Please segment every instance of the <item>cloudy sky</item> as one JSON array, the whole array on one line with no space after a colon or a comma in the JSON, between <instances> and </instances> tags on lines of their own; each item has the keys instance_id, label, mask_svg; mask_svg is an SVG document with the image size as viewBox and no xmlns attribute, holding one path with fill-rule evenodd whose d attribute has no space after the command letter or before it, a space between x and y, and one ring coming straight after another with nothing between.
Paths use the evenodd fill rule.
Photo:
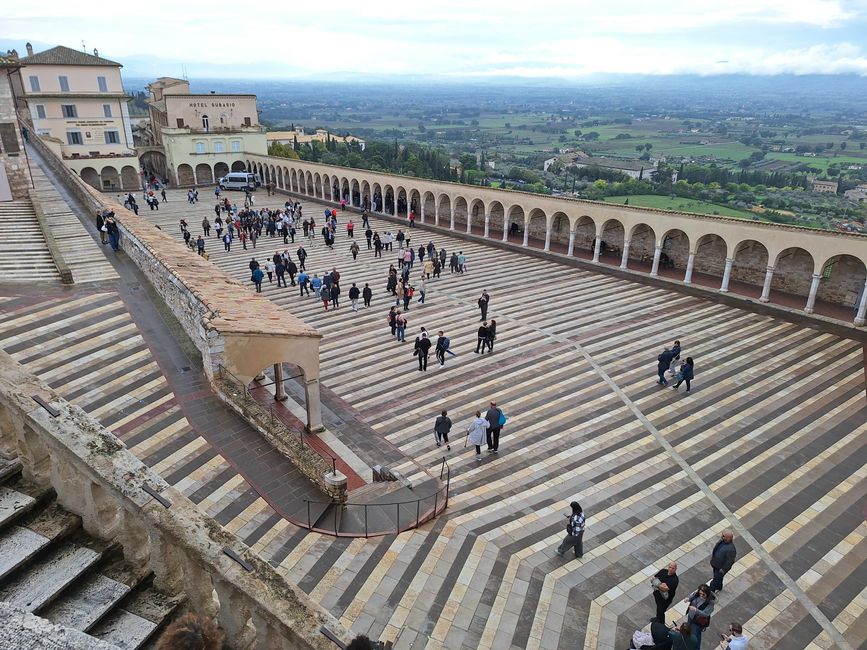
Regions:
<instances>
[{"instance_id":1,"label":"cloudy sky","mask_svg":"<svg viewBox=\"0 0 867 650\"><path fill-rule=\"evenodd\" d=\"M499 0L360 1L338 0L306 4L261 0L251 2L215 0L205 4L153 0L147 4L42 0L34 4L4 0L0 47L15 47L23 54L23 42L30 40L40 49L56 44L99 49L101 55L123 63L125 76L180 75L183 66L190 77L292 77L343 73L583 77L596 73L677 74L681 73L830 74L854 73L867 76L867 0L669 0L657 3L640 0Z\"/></svg>"}]
</instances>

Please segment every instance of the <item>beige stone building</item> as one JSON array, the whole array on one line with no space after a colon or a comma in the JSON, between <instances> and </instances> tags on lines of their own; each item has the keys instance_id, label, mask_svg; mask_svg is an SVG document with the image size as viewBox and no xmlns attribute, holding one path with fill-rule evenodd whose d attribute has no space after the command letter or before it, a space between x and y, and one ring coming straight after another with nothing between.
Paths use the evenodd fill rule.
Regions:
<instances>
[{"instance_id":1,"label":"beige stone building","mask_svg":"<svg viewBox=\"0 0 867 650\"><path fill-rule=\"evenodd\" d=\"M171 184L178 186L207 185L230 171L244 170L244 152L267 153L267 144L263 128L259 121L255 94L190 94L189 81L168 77L161 77L149 85L149 123L144 130L142 144L137 148L143 169L169 179Z\"/></svg>"},{"instance_id":2,"label":"beige stone building","mask_svg":"<svg viewBox=\"0 0 867 650\"><path fill-rule=\"evenodd\" d=\"M818 180L813 180L811 186L813 192L822 193L836 193L838 188L838 184L836 181Z\"/></svg>"},{"instance_id":3,"label":"beige stone building","mask_svg":"<svg viewBox=\"0 0 867 650\"><path fill-rule=\"evenodd\" d=\"M127 104L129 97L124 90L119 63L100 57L96 51L92 54L60 46L36 53L28 43L26 57L19 59L20 68L10 75L19 110L48 145L59 154L67 165L93 187L103 190L136 189L141 186L138 161L134 149Z\"/></svg>"},{"instance_id":4,"label":"beige stone building","mask_svg":"<svg viewBox=\"0 0 867 650\"><path fill-rule=\"evenodd\" d=\"M268 132L266 136L269 145L275 143L295 147L296 142L299 145L309 144L315 141L325 143L329 137L343 144L358 144L362 151L365 149L365 141L355 136L350 135L342 136L331 134L326 129L317 129L313 134L307 134L302 126L296 126L295 130L285 131L278 131Z\"/></svg>"},{"instance_id":5,"label":"beige stone building","mask_svg":"<svg viewBox=\"0 0 867 650\"><path fill-rule=\"evenodd\" d=\"M21 132L18 124L14 98L9 75L20 67L20 63L11 56L0 56L0 201L25 198L30 185L26 155L21 139Z\"/></svg>"}]
</instances>

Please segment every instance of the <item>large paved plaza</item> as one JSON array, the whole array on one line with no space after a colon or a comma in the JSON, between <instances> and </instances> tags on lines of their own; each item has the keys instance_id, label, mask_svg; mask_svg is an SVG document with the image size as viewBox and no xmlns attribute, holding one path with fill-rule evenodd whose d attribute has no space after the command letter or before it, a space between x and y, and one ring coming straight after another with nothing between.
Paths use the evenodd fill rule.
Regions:
<instances>
[{"instance_id":1,"label":"large paved plaza","mask_svg":"<svg viewBox=\"0 0 867 650\"><path fill-rule=\"evenodd\" d=\"M208 390L146 303L148 292L129 279L73 289L1 289L0 346L114 431L131 449L352 629L396 641L396 648L626 648L632 631L645 627L654 610L648 575L677 560L683 597L709 578L708 553L724 528L733 529L739 557L720 597L704 646L710 648L732 619L742 622L754 648L867 647L867 548L865 516L867 421L863 345L780 320L540 259L416 229L412 241L465 252L470 273L429 281L425 305L412 304L408 316L410 341L421 326L449 334L456 357L418 373L411 343L395 343L387 326L386 272L397 252L375 259L361 238L359 259L353 263L343 225L351 215L344 213L334 251L306 242L309 271L341 270L341 308L327 312L311 297L265 282L266 296L322 331L322 381L332 399L369 426L357 435L383 436L407 456L437 472L444 453L451 468L451 496L448 512L414 531L368 539L341 538L305 531L283 519L273 505L299 496L285 487L297 479L264 445L220 438L225 427L244 435L242 425L216 413ZM460 435L468 418L494 398L508 415L499 453L477 463ZM656 355L677 337L697 365L691 395L655 385ZM200 204L189 206L179 190L156 213L143 209L140 215L180 239L178 220L184 216L196 235L203 215L213 216L212 193L202 188ZM207 243L212 262L250 287L248 263L287 247L264 237L253 252L236 244L228 254L213 235ZM588 516L583 560L556 557L571 500L579 499ZM476 356L477 298L483 288L491 294L489 317L498 320L495 353ZM457 423L451 453L433 445L432 421L443 407ZM351 282L374 288L373 308L353 313L347 295ZM257 204L276 207L286 199L259 194ZM322 221L322 206L304 202L305 213ZM379 233L395 225L372 218Z\"/></svg>"}]
</instances>

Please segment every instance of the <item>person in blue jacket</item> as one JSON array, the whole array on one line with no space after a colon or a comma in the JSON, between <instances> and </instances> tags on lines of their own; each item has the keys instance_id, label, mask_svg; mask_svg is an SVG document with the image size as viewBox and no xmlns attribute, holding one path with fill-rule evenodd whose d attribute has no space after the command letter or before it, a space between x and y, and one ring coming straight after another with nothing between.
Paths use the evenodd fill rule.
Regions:
<instances>
[{"instance_id":1,"label":"person in blue jacket","mask_svg":"<svg viewBox=\"0 0 867 650\"><path fill-rule=\"evenodd\" d=\"M676 391L682 382L686 382L686 392L689 393L691 388L690 382L694 377L694 362L691 357L687 357L686 361L681 366L677 376L678 381L673 387Z\"/></svg>"},{"instance_id":2,"label":"person in blue jacket","mask_svg":"<svg viewBox=\"0 0 867 650\"><path fill-rule=\"evenodd\" d=\"M264 275L263 271L257 266L252 272L252 280L256 287L256 292L261 294L261 287Z\"/></svg>"}]
</instances>

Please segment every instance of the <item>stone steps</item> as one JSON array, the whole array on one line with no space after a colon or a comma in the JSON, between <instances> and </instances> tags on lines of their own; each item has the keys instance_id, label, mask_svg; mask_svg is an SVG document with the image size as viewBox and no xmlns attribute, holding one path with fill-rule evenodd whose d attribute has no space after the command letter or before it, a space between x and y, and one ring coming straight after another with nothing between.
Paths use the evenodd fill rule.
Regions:
<instances>
[{"instance_id":1,"label":"stone steps","mask_svg":"<svg viewBox=\"0 0 867 650\"><path fill-rule=\"evenodd\" d=\"M20 200L0 204L0 223L3 229L3 235L0 239L0 281L5 282L60 281L60 279L32 205L29 200Z\"/></svg>"}]
</instances>

